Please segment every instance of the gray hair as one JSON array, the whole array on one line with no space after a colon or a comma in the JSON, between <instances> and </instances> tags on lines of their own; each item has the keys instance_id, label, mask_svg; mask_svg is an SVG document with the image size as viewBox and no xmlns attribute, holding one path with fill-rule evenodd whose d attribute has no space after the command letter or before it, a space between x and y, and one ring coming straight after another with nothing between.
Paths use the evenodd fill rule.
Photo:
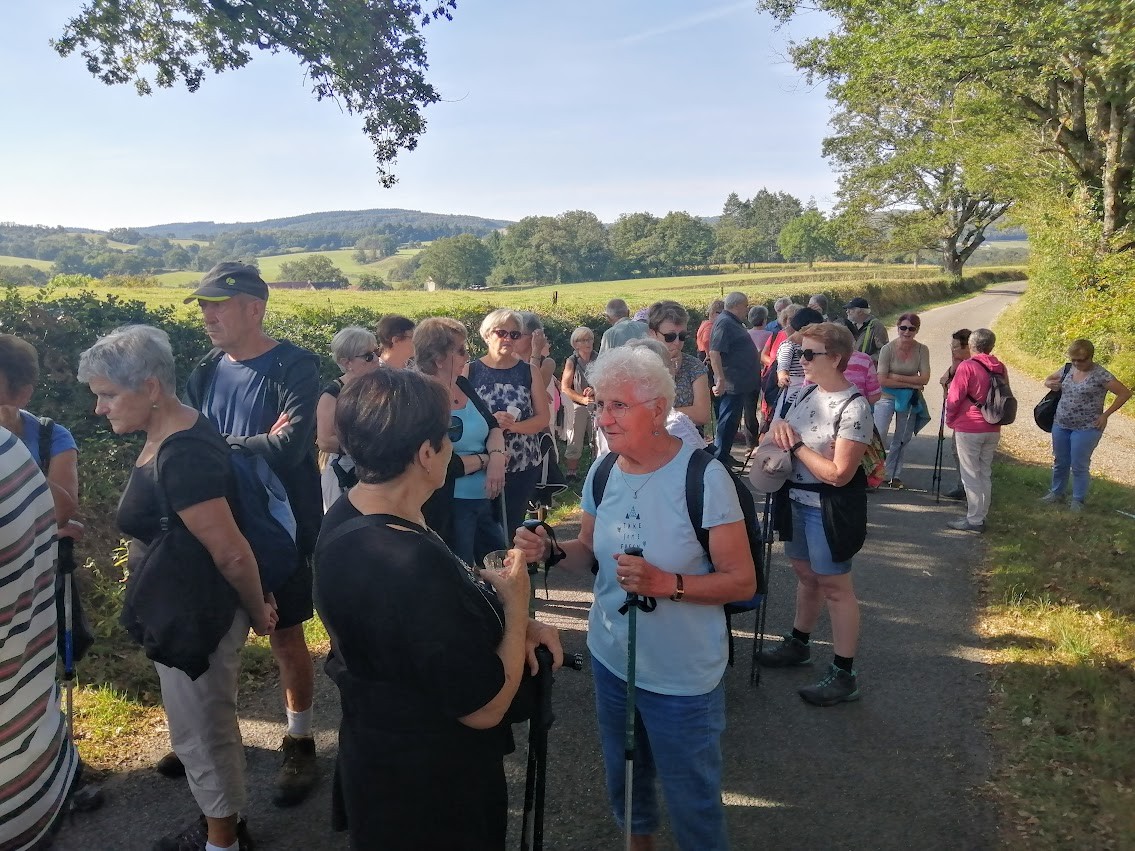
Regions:
<instances>
[{"instance_id":1,"label":"gray hair","mask_svg":"<svg viewBox=\"0 0 1135 851\"><path fill-rule=\"evenodd\" d=\"M628 317L630 314L629 308L625 300L621 298L612 298L607 304L605 311L608 316L618 318Z\"/></svg>"},{"instance_id":2,"label":"gray hair","mask_svg":"<svg viewBox=\"0 0 1135 851\"><path fill-rule=\"evenodd\" d=\"M670 360L669 351L665 345L657 339L647 338L639 338L628 341L625 345L631 348L643 348L648 349L658 355L669 370Z\"/></svg>"},{"instance_id":3,"label":"gray hair","mask_svg":"<svg viewBox=\"0 0 1135 851\"><path fill-rule=\"evenodd\" d=\"M735 308L743 303L748 305L748 296L742 292L731 292L724 298L724 305L725 309L731 311Z\"/></svg>"},{"instance_id":4,"label":"gray hair","mask_svg":"<svg viewBox=\"0 0 1135 851\"><path fill-rule=\"evenodd\" d=\"M811 296L809 300L809 306L815 305L815 308L820 312L826 314L829 302L827 296L821 293L818 293Z\"/></svg>"},{"instance_id":5,"label":"gray hair","mask_svg":"<svg viewBox=\"0 0 1135 851\"><path fill-rule=\"evenodd\" d=\"M748 323L754 327L766 325L768 318L768 309L762 305L756 305L751 307L748 313Z\"/></svg>"},{"instance_id":6,"label":"gray hair","mask_svg":"<svg viewBox=\"0 0 1135 851\"><path fill-rule=\"evenodd\" d=\"M996 341L996 335L992 330L985 328L980 328L973 331L970 336L970 346L974 351L987 354L991 353Z\"/></svg>"},{"instance_id":7,"label":"gray hair","mask_svg":"<svg viewBox=\"0 0 1135 851\"><path fill-rule=\"evenodd\" d=\"M594 341L595 334L589 327L583 326L579 326L573 330L570 338L570 342L573 346L577 343L585 339L589 339Z\"/></svg>"},{"instance_id":8,"label":"gray hair","mask_svg":"<svg viewBox=\"0 0 1135 851\"><path fill-rule=\"evenodd\" d=\"M790 304L792 303L791 298L787 297L780 297L774 302L773 309L774 314L779 317L780 313Z\"/></svg>"},{"instance_id":9,"label":"gray hair","mask_svg":"<svg viewBox=\"0 0 1135 851\"><path fill-rule=\"evenodd\" d=\"M517 330L522 330L522 322L520 314L510 309L501 308L493 311L486 315L479 327L479 334L486 344L493 329L503 327L507 325L514 325Z\"/></svg>"},{"instance_id":10,"label":"gray hair","mask_svg":"<svg viewBox=\"0 0 1135 851\"><path fill-rule=\"evenodd\" d=\"M163 329L141 324L120 326L99 339L88 349L81 353L77 375L78 381L89 384L93 378L104 378L118 386L133 391L139 390L148 378L154 378L165 393L172 394L176 391L175 363L168 334Z\"/></svg>"},{"instance_id":11,"label":"gray hair","mask_svg":"<svg viewBox=\"0 0 1135 851\"><path fill-rule=\"evenodd\" d=\"M601 354L588 371L588 379L599 394L605 388L629 386L638 400L643 401L654 398L664 398L668 412L673 403L675 392L674 380L664 360L656 355L655 351L645 346L632 347L620 346L609 350Z\"/></svg>"},{"instance_id":12,"label":"gray hair","mask_svg":"<svg viewBox=\"0 0 1135 851\"><path fill-rule=\"evenodd\" d=\"M536 313L528 311L519 311L520 323L520 330L530 335L537 330L543 330L543 326L542 321Z\"/></svg>"},{"instance_id":13,"label":"gray hair","mask_svg":"<svg viewBox=\"0 0 1135 851\"><path fill-rule=\"evenodd\" d=\"M801 305L790 301L778 314L778 320L783 328L788 328L790 321L799 311L805 308Z\"/></svg>"},{"instance_id":14,"label":"gray hair","mask_svg":"<svg viewBox=\"0 0 1135 851\"><path fill-rule=\"evenodd\" d=\"M332 356L342 372L346 372L345 367L339 362L348 360L378 349L378 342L376 336L369 329L358 326L348 326L336 333L331 342L330 347Z\"/></svg>"}]
</instances>

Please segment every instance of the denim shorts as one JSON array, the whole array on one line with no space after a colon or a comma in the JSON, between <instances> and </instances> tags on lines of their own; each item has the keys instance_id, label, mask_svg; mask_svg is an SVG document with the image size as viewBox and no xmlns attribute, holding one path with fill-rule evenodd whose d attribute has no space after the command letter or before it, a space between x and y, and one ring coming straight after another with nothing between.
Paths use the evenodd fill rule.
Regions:
<instances>
[{"instance_id":1,"label":"denim shorts","mask_svg":"<svg viewBox=\"0 0 1135 851\"><path fill-rule=\"evenodd\" d=\"M791 500L793 540L784 542L786 556L791 559L807 561L814 573L825 575L839 575L849 573L852 567L852 561L834 562L823 526L821 509Z\"/></svg>"}]
</instances>

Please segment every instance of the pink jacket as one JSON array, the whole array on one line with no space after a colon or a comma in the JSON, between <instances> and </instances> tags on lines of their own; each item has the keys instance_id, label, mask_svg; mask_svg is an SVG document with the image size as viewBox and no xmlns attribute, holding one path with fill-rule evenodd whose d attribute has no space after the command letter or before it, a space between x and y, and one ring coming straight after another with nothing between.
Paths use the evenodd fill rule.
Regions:
<instances>
[{"instance_id":1,"label":"pink jacket","mask_svg":"<svg viewBox=\"0 0 1135 851\"><path fill-rule=\"evenodd\" d=\"M978 362L985 365L990 371L1008 376L1006 367L992 354L975 353L971 358L960 363L949 386L945 409L947 425L955 431L969 433L988 433L1000 431L1000 425L987 423L972 399L984 402L989 389L990 377Z\"/></svg>"}]
</instances>

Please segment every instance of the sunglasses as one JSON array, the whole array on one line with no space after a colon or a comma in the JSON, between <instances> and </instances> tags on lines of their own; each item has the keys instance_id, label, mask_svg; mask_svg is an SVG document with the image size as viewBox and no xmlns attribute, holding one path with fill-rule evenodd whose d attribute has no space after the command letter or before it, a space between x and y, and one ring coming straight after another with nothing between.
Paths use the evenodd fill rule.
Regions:
<instances>
[{"instance_id":1,"label":"sunglasses","mask_svg":"<svg viewBox=\"0 0 1135 851\"><path fill-rule=\"evenodd\" d=\"M672 343L676 340L685 342L688 338L688 332L684 331L679 332L669 332L661 334L664 341L668 343Z\"/></svg>"},{"instance_id":2,"label":"sunglasses","mask_svg":"<svg viewBox=\"0 0 1135 851\"><path fill-rule=\"evenodd\" d=\"M916 326L908 325L897 325L899 331L910 332L916 332L920 329Z\"/></svg>"},{"instance_id":3,"label":"sunglasses","mask_svg":"<svg viewBox=\"0 0 1135 851\"><path fill-rule=\"evenodd\" d=\"M447 431L447 435L451 443L456 443L462 438L464 429L463 420L456 416L452 416Z\"/></svg>"},{"instance_id":4,"label":"sunglasses","mask_svg":"<svg viewBox=\"0 0 1135 851\"><path fill-rule=\"evenodd\" d=\"M354 356L356 358L363 359L365 362L370 363L380 356L379 352L373 350Z\"/></svg>"},{"instance_id":5,"label":"sunglasses","mask_svg":"<svg viewBox=\"0 0 1135 851\"><path fill-rule=\"evenodd\" d=\"M810 362L819 356L829 354L825 351L818 351L811 349L801 349L801 358L806 361Z\"/></svg>"},{"instance_id":6,"label":"sunglasses","mask_svg":"<svg viewBox=\"0 0 1135 851\"><path fill-rule=\"evenodd\" d=\"M514 330L501 329L493 329L492 333L501 340L508 339L515 341L524 336L522 332Z\"/></svg>"}]
</instances>

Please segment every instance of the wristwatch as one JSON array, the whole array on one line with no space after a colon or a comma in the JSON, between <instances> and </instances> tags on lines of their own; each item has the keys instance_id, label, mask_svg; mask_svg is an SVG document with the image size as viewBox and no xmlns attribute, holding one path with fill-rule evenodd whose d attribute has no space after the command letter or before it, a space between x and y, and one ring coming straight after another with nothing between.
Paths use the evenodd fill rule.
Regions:
<instances>
[{"instance_id":1,"label":"wristwatch","mask_svg":"<svg viewBox=\"0 0 1135 851\"><path fill-rule=\"evenodd\" d=\"M794 444L792 445L789 451L791 455L795 456L799 449L805 446L804 441L799 440Z\"/></svg>"},{"instance_id":2,"label":"wristwatch","mask_svg":"<svg viewBox=\"0 0 1135 851\"><path fill-rule=\"evenodd\" d=\"M684 589L683 574L676 574L676 590L669 598L671 601L678 602L682 600L684 595Z\"/></svg>"}]
</instances>

